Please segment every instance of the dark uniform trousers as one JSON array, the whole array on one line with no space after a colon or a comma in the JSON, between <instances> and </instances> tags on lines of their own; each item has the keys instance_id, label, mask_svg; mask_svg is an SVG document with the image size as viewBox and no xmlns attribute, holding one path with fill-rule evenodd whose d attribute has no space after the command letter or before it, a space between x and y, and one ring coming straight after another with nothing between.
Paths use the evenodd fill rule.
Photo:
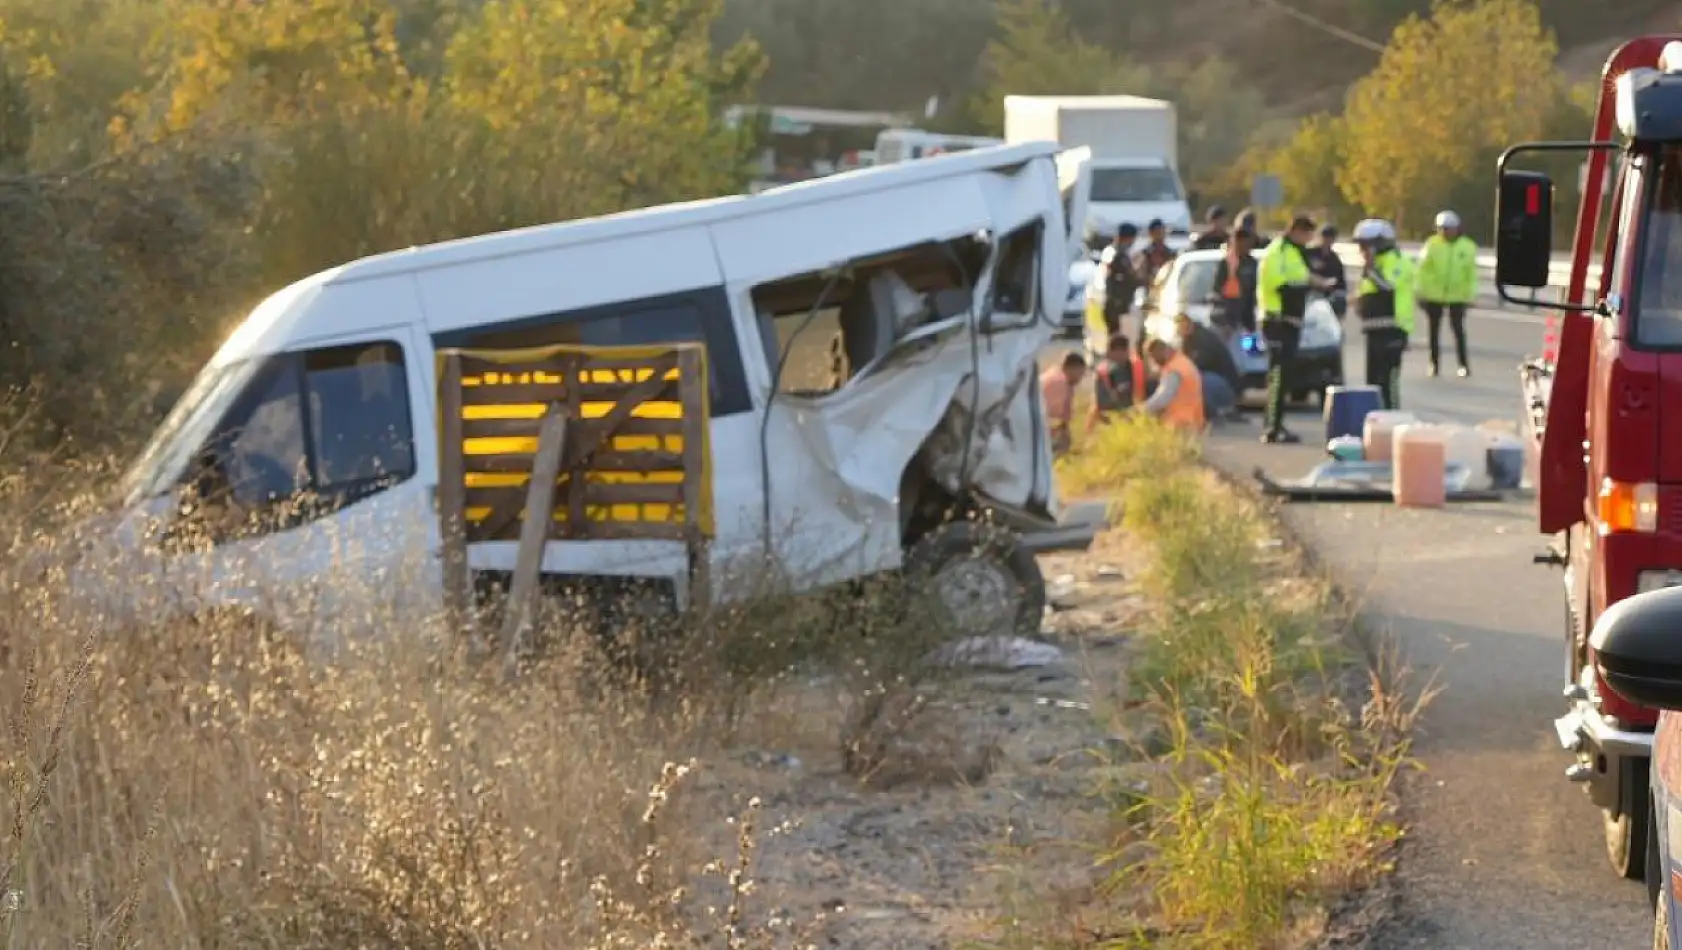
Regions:
<instances>
[{"instance_id":1,"label":"dark uniform trousers","mask_svg":"<svg viewBox=\"0 0 1682 950\"><path fill-rule=\"evenodd\" d=\"M1295 385L1293 370L1301 334L1300 318L1291 318L1269 313L1262 326L1262 333L1268 348L1267 398L1265 420L1266 431L1275 432L1282 429L1285 402Z\"/></svg>"},{"instance_id":2,"label":"dark uniform trousers","mask_svg":"<svg viewBox=\"0 0 1682 950\"><path fill-rule=\"evenodd\" d=\"M1402 359L1408 345L1408 335L1399 327L1392 325L1372 328L1365 331L1366 355L1366 384L1379 387L1384 410L1396 410L1400 408L1400 382Z\"/></svg>"}]
</instances>

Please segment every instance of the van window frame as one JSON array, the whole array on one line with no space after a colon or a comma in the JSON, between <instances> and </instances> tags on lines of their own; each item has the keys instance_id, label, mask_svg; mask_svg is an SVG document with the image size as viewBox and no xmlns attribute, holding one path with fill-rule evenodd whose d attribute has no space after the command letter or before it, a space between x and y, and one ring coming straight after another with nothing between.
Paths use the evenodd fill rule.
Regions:
<instances>
[{"instance_id":1,"label":"van window frame","mask_svg":"<svg viewBox=\"0 0 1682 950\"><path fill-rule=\"evenodd\" d=\"M615 301L611 303L531 315L432 333L431 339L435 349L459 348L463 349L488 348L483 339L488 336L627 317L643 312L688 309L693 312L698 336L706 349L710 381L710 417L717 419L753 410L752 391L746 378L740 332L723 285L701 289ZM650 341L647 345L696 341L676 340ZM528 346L553 345L557 341L522 344Z\"/></svg>"},{"instance_id":2,"label":"van window frame","mask_svg":"<svg viewBox=\"0 0 1682 950\"><path fill-rule=\"evenodd\" d=\"M238 433L229 421L242 416L248 423L279 380L288 379L296 396L297 436L302 446L303 480L288 496L255 503L239 502L257 520L230 533L220 533L210 539L216 547L297 529L412 480L419 474L420 462L414 408L409 385L412 355L401 339L385 336L336 343L303 350L292 350L257 358L257 364L209 431L194 448L184 469L174 481L178 487L192 484L200 472L199 461L212 446L225 456ZM311 359L346 351L364 352L380 346L395 351L396 380L392 393L392 420L402 420L399 435L406 447L405 466L375 475L329 481L323 476L320 442L309 396L317 389L311 385Z\"/></svg>"}]
</instances>

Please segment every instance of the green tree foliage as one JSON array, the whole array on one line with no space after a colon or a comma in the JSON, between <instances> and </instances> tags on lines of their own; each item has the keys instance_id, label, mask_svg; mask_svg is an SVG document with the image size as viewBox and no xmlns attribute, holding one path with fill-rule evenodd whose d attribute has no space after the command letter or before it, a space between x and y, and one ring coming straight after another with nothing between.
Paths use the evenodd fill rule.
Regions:
<instances>
[{"instance_id":1,"label":"green tree foliage","mask_svg":"<svg viewBox=\"0 0 1682 950\"><path fill-rule=\"evenodd\" d=\"M723 45L747 34L755 38L769 54L769 66L760 87L761 101L771 105L812 106L868 110L909 110L919 114L931 96L940 99L939 123L949 123L962 114L979 78L977 63L994 27L992 0L730 0L714 36Z\"/></svg>"},{"instance_id":2,"label":"green tree foliage","mask_svg":"<svg viewBox=\"0 0 1682 950\"><path fill-rule=\"evenodd\" d=\"M1353 203L1396 219L1401 225L1428 220L1433 211L1454 199L1458 187L1476 172L1487 176L1487 159L1508 144L1541 134L1562 97L1553 65L1557 49L1553 34L1544 27L1536 5L1528 0L1438 1L1429 19L1410 18L1397 28L1376 69L1353 87L1346 112L1347 160L1337 177L1344 193Z\"/></svg>"},{"instance_id":3,"label":"green tree foliage","mask_svg":"<svg viewBox=\"0 0 1682 950\"><path fill-rule=\"evenodd\" d=\"M981 59L985 82L972 107L979 125L991 134L1003 133L1003 97L1010 94L1036 95L1057 94L1147 94L1148 74L1109 50L1092 45L1075 36L1067 16L1055 0L997 0L997 36L987 44Z\"/></svg>"},{"instance_id":4,"label":"green tree foliage","mask_svg":"<svg viewBox=\"0 0 1682 950\"><path fill-rule=\"evenodd\" d=\"M710 40L723 0L263 0L156 0L151 20L142 17L144 0L87 0L86 21L6 18L0 51L16 82L0 84L0 104L18 101L27 121L0 125L0 164L31 138L60 144L29 147L25 170L76 168L64 143L82 142L81 157L98 160L87 173L0 178L0 331L16 344L0 353L0 387L35 382L54 432L102 439L155 415L147 383L201 360L239 314L286 282L353 258L425 242L731 191L742 185L747 142L718 121L724 103L749 100L764 58L750 41L719 52ZM100 62L80 48L91 37L116 62Z\"/></svg>"},{"instance_id":5,"label":"green tree foliage","mask_svg":"<svg viewBox=\"0 0 1682 950\"><path fill-rule=\"evenodd\" d=\"M1345 204L1336 178L1347 158L1347 127L1340 117L1321 112L1302 120L1288 140L1269 155L1265 163L1266 170L1280 178L1287 204L1303 208L1322 207L1335 217L1352 218L1355 211Z\"/></svg>"},{"instance_id":6,"label":"green tree foliage","mask_svg":"<svg viewBox=\"0 0 1682 950\"><path fill-rule=\"evenodd\" d=\"M1194 190L1211 182L1243 151L1266 103L1231 62L1207 58L1195 67L1175 66L1150 71L1113 52L1083 41L1075 32L1068 17L1055 0L1000 0L998 7L998 35L984 50L982 65L987 82L972 106L979 126L990 134L1003 134L1003 97L1010 94L1124 94L1166 99L1176 104L1179 132L1180 174Z\"/></svg>"}]
</instances>

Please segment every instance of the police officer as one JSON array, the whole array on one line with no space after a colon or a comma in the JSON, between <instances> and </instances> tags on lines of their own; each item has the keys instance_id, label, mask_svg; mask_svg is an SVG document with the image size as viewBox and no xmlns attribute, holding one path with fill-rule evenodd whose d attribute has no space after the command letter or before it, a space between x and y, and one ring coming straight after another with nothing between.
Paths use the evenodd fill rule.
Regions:
<instances>
[{"instance_id":1,"label":"police officer","mask_svg":"<svg viewBox=\"0 0 1682 950\"><path fill-rule=\"evenodd\" d=\"M1111 335L1124 332L1123 319L1131 313L1136 292L1142 285L1133 248L1138 234L1137 225L1125 223L1118 227L1113 243L1105 249L1100 259L1100 272L1105 282L1105 293L1103 314L1107 331Z\"/></svg>"},{"instance_id":2,"label":"police officer","mask_svg":"<svg viewBox=\"0 0 1682 950\"><path fill-rule=\"evenodd\" d=\"M1297 216L1287 231L1268 245L1259 269L1259 295L1263 311L1262 332L1268 347L1268 384L1265 428L1262 441L1270 443L1295 443L1301 440L1285 429L1283 423L1284 402L1294 385L1292 371L1310 290L1327 287L1328 281L1314 274L1309 267L1306 246L1315 234L1315 223L1307 216Z\"/></svg>"},{"instance_id":3,"label":"police officer","mask_svg":"<svg viewBox=\"0 0 1682 950\"><path fill-rule=\"evenodd\" d=\"M1477 285L1476 243L1462 231L1460 217L1451 209L1438 214L1435 221L1437 232L1427 239L1420 252L1416 274L1416 290L1419 303L1427 318L1429 354L1428 375L1438 376L1442 317L1447 314L1454 339L1460 377L1470 376L1466 328L1466 311L1475 296Z\"/></svg>"},{"instance_id":4,"label":"police officer","mask_svg":"<svg viewBox=\"0 0 1682 950\"><path fill-rule=\"evenodd\" d=\"M1357 225L1352 236L1361 249L1364 263L1356 301L1366 342L1367 383L1379 387L1385 410L1398 409L1401 362L1414 326L1414 266L1396 247L1395 231L1388 221L1367 218Z\"/></svg>"},{"instance_id":5,"label":"police officer","mask_svg":"<svg viewBox=\"0 0 1682 950\"><path fill-rule=\"evenodd\" d=\"M1334 224L1328 223L1319 228L1319 242L1308 250L1310 268L1317 274L1332 281L1328 295L1335 314L1341 320L1345 317L1347 308L1347 278L1345 265L1335 249L1339 231Z\"/></svg>"}]
</instances>

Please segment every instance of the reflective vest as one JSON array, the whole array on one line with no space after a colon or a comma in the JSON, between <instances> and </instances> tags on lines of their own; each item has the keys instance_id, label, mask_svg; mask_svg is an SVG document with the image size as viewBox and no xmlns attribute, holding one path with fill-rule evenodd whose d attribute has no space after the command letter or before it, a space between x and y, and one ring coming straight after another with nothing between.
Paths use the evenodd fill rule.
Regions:
<instances>
[{"instance_id":1,"label":"reflective vest","mask_svg":"<svg viewBox=\"0 0 1682 950\"><path fill-rule=\"evenodd\" d=\"M1163 375L1172 374L1179 376L1179 384L1174 396L1162 413L1161 419L1172 427L1192 432L1201 432L1206 424L1201 374L1195 364L1181 352L1176 351L1162 370Z\"/></svg>"},{"instance_id":2,"label":"reflective vest","mask_svg":"<svg viewBox=\"0 0 1682 950\"><path fill-rule=\"evenodd\" d=\"M1468 304L1475 298L1477 285L1477 244L1470 238L1462 234L1451 241L1436 233L1426 240L1421 251L1417 268L1416 293L1419 300L1433 303Z\"/></svg>"},{"instance_id":3,"label":"reflective vest","mask_svg":"<svg viewBox=\"0 0 1682 950\"><path fill-rule=\"evenodd\" d=\"M1260 301L1264 312L1263 321L1268 322L1280 319L1299 324L1305 316L1311 271L1302 248L1281 236L1269 245L1260 264L1258 279Z\"/></svg>"},{"instance_id":4,"label":"reflective vest","mask_svg":"<svg viewBox=\"0 0 1682 950\"><path fill-rule=\"evenodd\" d=\"M1412 263L1396 248L1392 247L1377 253L1371 267L1364 270L1358 289L1357 303L1363 330L1370 331L1395 327L1410 335L1414 328L1414 313L1415 275Z\"/></svg>"}]
</instances>

